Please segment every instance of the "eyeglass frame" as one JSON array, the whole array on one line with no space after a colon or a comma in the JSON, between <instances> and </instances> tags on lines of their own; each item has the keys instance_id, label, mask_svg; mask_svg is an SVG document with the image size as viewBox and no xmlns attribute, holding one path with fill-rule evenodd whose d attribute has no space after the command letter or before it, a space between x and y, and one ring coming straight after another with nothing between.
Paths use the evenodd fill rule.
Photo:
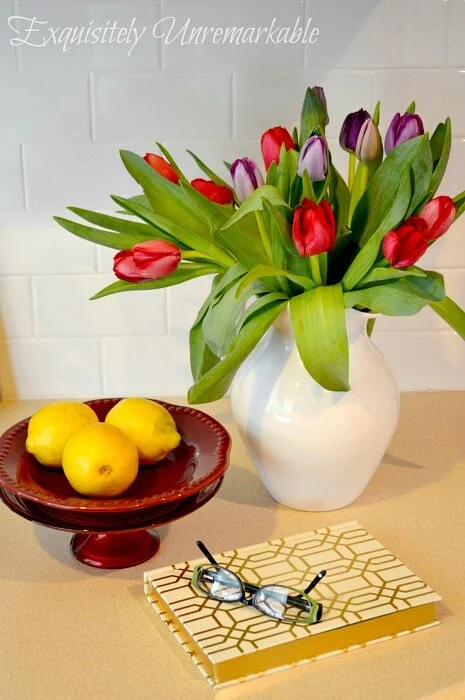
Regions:
<instances>
[{"instance_id":1,"label":"eyeglass frame","mask_svg":"<svg viewBox=\"0 0 465 700\"><path fill-rule=\"evenodd\" d=\"M200 540L195 543L211 564L219 570L225 571L229 574L233 574L240 584L241 598L236 601L228 601L211 594L200 587L199 582L199 578L201 570L207 567L203 563L195 566L192 577L192 585L195 591L220 602L233 604L238 603L249 606L253 606L261 613L272 619L291 624L307 625L318 623L321 619L323 611L323 605L311 598L308 594L320 581L326 574L325 570L320 571L312 580L305 590L296 596L288 596L287 600L291 602L295 607L305 610L309 613L309 617L304 619L280 617L267 613L256 605L255 599L258 592L272 586L277 586L291 590L296 590L290 587L279 584L273 584L271 583L260 586L243 581L237 573L219 564L207 548ZM251 593L251 596L247 598L246 593Z\"/></svg>"}]
</instances>

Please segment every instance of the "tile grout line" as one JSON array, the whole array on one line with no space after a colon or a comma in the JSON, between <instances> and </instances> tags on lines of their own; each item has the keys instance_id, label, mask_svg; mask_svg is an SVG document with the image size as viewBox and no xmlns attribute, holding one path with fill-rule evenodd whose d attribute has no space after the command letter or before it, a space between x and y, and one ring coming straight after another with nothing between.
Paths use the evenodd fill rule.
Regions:
<instances>
[{"instance_id":1,"label":"tile grout line","mask_svg":"<svg viewBox=\"0 0 465 700\"><path fill-rule=\"evenodd\" d=\"M25 156L24 145L22 142L20 145L20 158L22 178L22 186L23 202L24 210L29 211L30 209L29 204L29 200L27 184L26 169Z\"/></svg>"}]
</instances>

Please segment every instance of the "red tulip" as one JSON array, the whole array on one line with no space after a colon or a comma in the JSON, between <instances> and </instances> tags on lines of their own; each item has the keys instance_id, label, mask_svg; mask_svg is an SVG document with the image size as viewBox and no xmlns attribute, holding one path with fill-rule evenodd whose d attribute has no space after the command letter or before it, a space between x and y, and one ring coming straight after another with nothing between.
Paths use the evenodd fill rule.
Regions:
<instances>
[{"instance_id":1,"label":"red tulip","mask_svg":"<svg viewBox=\"0 0 465 700\"><path fill-rule=\"evenodd\" d=\"M286 150L290 150L295 149L295 145L288 130L281 126L277 126L266 131L261 138L261 149L266 170L268 170L273 161L279 163L281 146L284 144Z\"/></svg>"},{"instance_id":2,"label":"red tulip","mask_svg":"<svg viewBox=\"0 0 465 700\"><path fill-rule=\"evenodd\" d=\"M324 199L319 205L308 199L304 199L301 206L295 209L292 228L292 237L295 245L298 251L301 256L311 256L330 251L334 246L336 235L336 223L333 212L328 202Z\"/></svg>"},{"instance_id":3,"label":"red tulip","mask_svg":"<svg viewBox=\"0 0 465 700\"><path fill-rule=\"evenodd\" d=\"M161 240L153 240L134 245L130 250L123 250L117 253L114 257L113 271L118 278L122 280L135 283L147 280L155 280L169 275L176 269L181 259L181 250L171 243Z\"/></svg>"},{"instance_id":4,"label":"red tulip","mask_svg":"<svg viewBox=\"0 0 465 700\"><path fill-rule=\"evenodd\" d=\"M418 216L425 221L428 227L427 237L428 241L433 241L445 234L455 219L456 208L452 199L447 196L439 196L428 203Z\"/></svg>"},{"instance_id":5,"label":"red tulip","mask_svg":"<svg viewBox=\"0 0 465 700\"><path fill-rule=\"evenodd\" d=\"M385 257L391 264L394 268L405 268L415 264L420 257L425 253L428 247L428 227L426 222L422 218L413 216L409 218L398 228L386 234L383 240L382 250Z\"/></svg>"},{"instance_id":6,"label":"red tulip","mask_svg":"<svg viewBox=\"0 0 465 700\"><path fill-rule=\"evenodd\" d=\"M158 155L152 153L148 153L144 156L144 160L159 174L173 183L178 184L180 179L178 175L172 166L165 159Z\"/></svg>"},{"instance_id":7,"label":"red tulip","mask_svg":"<svg viewBox=\"0 0 465 700\"><path fill-rule=\"evenodd\" d=\"M232 190L228 187L215 184L213 181L200 178L198 178L191 181L191 185L198 191L207 198L212 201L219 204L232 204L234 200L234 196Z\"/></svg>"}]
</instances>

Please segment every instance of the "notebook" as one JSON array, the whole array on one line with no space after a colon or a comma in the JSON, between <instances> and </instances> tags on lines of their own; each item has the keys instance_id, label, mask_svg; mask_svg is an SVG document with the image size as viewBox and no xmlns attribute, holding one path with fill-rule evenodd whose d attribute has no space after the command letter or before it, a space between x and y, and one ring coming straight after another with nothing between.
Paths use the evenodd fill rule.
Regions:
<instances>
[{"instance_id":1,"label":"notebook","mask_svg":"<svg viewBox=\"0 0 465 700\"><path fill-rule=\"evenodd\" d=\"M441 599L431 588L356 522L349 522L214 555L219 564L236 572L241 579L259 586L268 583L283 584L302 591L317 572L324 568L328 573L310 595L315 600L323 604L323 614L320 623L306 626L286 623L269 618L250 606L220 602L198 593L192 588L191 582L194 566L207 561L202 557L144 573L145 596L161 622L173 635L207 681L215 686L233 683L387 640L436 625L435 603Z\"/></svg>"}]
</instances>

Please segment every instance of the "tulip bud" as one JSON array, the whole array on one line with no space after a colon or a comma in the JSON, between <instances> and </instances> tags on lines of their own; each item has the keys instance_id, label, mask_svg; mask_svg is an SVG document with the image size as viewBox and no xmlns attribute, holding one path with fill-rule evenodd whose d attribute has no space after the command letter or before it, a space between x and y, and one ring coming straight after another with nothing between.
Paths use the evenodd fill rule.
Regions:
<instances>
[{"instance_id":1,"label":"tulip bud","mask_svg":"<svg viewBox=\"0 0 465 700\"><path fill-rule=\"evenodd\" d=\"M406 113L402 116L397 112L392 120L385 137L385 151L387 156L397 145L424 134L424 127L421 118L415 114Z\"/></svg>"},{"instance_id":2,"label":"tulip bud","mask_svg":"<svg viewBox=\"0 0 465 700\"><path fill-rule=\"evenodd\" d=\"M266 131L261 138L261 148L266 171L273 162L279 163L281 147L284 143L286 150L290 150L295 149L295 145L289 132L283 127L277 126Z\"/></svg>"},{"instance_id":3,"label":"tulip bud","mask_svg":"<svg viewBox=\"0 0 465 700\"><path fill-rule=\"evenodd\" d=\"M324 199L319 205L308 199L304 199L300 207L295 210L294 215L292 229L292 237L297 250L301 256L311 256L330 251L334 246L336 235L336 223L333 212L328 202Z\"/></svg>"},{"instance_id":4,"label":"tulip bud","mask_svg":"<svg viewBox=\"0 0 465 700\"><path fill-rule=\"evenodd\" d=\"M439 196L428 203L418 216L426 222L428 228L427 233L427 237L428 241L433 241L445 234L455 219L456 209L454 202L450 197L444 196Z\"/></svg>"},{"instance_id":5,"label":"tulip bud","mask_svg":"<svg viewBox=\"0 0 465 700\"><path fill-rule=\"evenodd\" d=\"M306 170L312 182L325 181L328 171L328 152L327 143L324 137L313 135L305 142L299 155L297 172L300 177Z\"/></svg>"},{"instance_id":6,"label":"tulip bud","mask_svg":"<svg viewBox=\"0 0 465 700\"><path fill-rule=\"evenodd\" d=\"M211 201L220 204L232 204L234 200L233 192L229 187L218 185L212 181L200 178L198 178L191 181L191 186Z\"/></svg>"},{"instance_id":7,"label":"tulip bud","mask_svg":"<svg viewBox=\"0 0 465 700\"><path fill-rule=\"evenodd\" d=\"M121 280L135 283L147 280L155 280L169 275L176 269L181 259L181 251L177 246L162 240L153 240L134 245L130 250L119 251L114 257L113 272Z\"/></svg>"},{"instance_id":8,"label":"tulip bud","mask_svg":"<svg viewBox=\"0 0 465 700\"><path fill-rule=\"evenodd\" d=\"M369 113L365 109L360 109L359 111L349 114L345 119L342 126L339 138L339 142L342 149L350 153L354 153L356 148L357 143L361 128L366 121L371 118Z\"/></svg>"},{"instance_id":9,"label":"tulip bud","mask_svg":"<svg viewBox=\"0 0 465 700\"><path fill-rule=\"evenodd\" d=\"M315 86L311 88L312 93L318 98L323 107L325 115L325 126L329 125L329 119L328 115L326 95L325 96L324 88L320 86Z\"/></svg>"},{"instance_id":10,"label":"tulip bud","mask_svg":"<svg viewBox=\"0 0 465 700\"><path fill-rule=\"evenodd\" d=\"M399 269L408 267L416 263L421 256L425 253L428 247L427 232L427 225L425 221L418 217L412 216L405 221L400 227L395 230L391 231L384 236L382 248L385 258L390 262L392 266Z\"/></svg>"},{"instance_id":11,"label":"tulip bud","mask_svg":"<svg viewBox=\"0 0 465 700\"><path fill-rule=\"evenodd\" d=\"M165 159L158 155L152 153L148 153L144 156L144 160L159 174L173 183L178 184L180 179L178 175L172 166Z\"/></svg>"},{"instance_id":12,"label":"tulip bud","mask_svg":"<svg viewBox=\"0 0 465 700\"><path fill-rule=\"evenodd\" d=\"M381 136L377 127L373 120L370 118L364 122L360 131L356 146L355 152L358 159L363 163L370 163L378 160L382 157L383 149Z\"/></svg>"},{"instance_id":13,"label":"tulip bud","mask_svg":"<svg viewBox=\"0 0 465 700\"><path fill-rule=\"evenodd\" d=\"M231 167L231 174L237 197L240 202L244 201L253 191L264 185L264 179L256 163L248 157L246 157L235 160Z\"/></svg>"}]
</instances>

